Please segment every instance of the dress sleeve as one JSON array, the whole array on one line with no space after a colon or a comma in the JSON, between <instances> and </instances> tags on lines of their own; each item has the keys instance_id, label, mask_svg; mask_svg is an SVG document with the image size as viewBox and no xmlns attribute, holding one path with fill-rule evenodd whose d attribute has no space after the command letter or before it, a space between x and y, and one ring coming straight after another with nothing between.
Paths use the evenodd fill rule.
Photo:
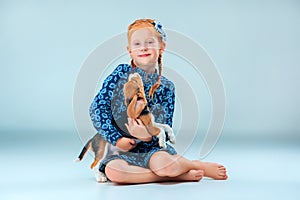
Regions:
<instances>
[{"instance_id":1,"label":"dress sleeve","mask_svg":"<svg viewBox=\"0 0 300 200\"><path fill-rule=\"evenodd\" d=\"M162 87L159 93L158 91L156 102L153 106L152 104L150 109L153 114L155 117L155 122L165 124L167 124L172 127L173 118L175 103L175 88L173 83L169 81Z\"/></svg>"},{"instance_id":2,"label":"dress sleeve","mask_svg":"<svg viewBox=\"0 0 300 200\"><path fill-rule=\"evenodd\" d=\"M120 65L112 72L114 73L111 74L105 79L101 89L97 95L95 97L90 107L89 112L92 122L95 128L102 137L110 143L114 145L116 145L117 140L122 137L122 135L112 124L112 112L111 103L113 94L113 90L114 90L118 81L121 77L123 74L123 67L124 66Z\"/></svg>"},{"instance_id":3,"label":"dress sleeve","mask_svg":"<svg viewBox=\"0 0 300 200\"><path fill-rule=\"evenodd\" d=\"M173 121L173 117L175 106L175 87L173 83L171 81L167 88L164 90L164 94L162 100L162 105L164 109L165 113L164 119L165 117L165 123L172 127Z\"/></svg>"}]
</instances>

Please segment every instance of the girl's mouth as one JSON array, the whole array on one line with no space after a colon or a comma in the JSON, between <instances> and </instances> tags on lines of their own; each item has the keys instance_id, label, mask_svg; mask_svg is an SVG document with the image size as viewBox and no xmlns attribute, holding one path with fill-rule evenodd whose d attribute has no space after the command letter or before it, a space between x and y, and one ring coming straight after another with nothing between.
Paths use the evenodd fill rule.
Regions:
<instances>
[{"instance_id":1,"label":"girl's mouth","mask_svg":"<svg viewBox=\"0 0 300 200\"><path fill-rule=\"evenodd\" d=\"M147 57L151 55L152 54L143 54L139 55L139 57Z\"/></svg>"}]
</instances>

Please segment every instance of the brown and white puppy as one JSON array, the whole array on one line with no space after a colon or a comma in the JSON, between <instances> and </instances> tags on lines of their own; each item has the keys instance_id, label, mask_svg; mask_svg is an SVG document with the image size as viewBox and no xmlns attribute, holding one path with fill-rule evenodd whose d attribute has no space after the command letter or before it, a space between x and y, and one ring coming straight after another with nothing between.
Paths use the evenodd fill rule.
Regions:
<instances>
[{"instance_id":1,"label":"brown and white puppy","mask_svg":"<svg viewBox=\"0 0 300 200\"><path fill-rule=\"evenodd\" d=\"M166 124L161 124L154 121L155 119L153 115L150 111L147 105L147 101L144 90L144 86L141 78L138 73L134 73L129 75L128 80L124 86L124 100L127 107L127 116L134 119L140 119L143 123L150 134L159 138L159 146L166 149L166 133L172 144L175 144L175 137L173 132L170 126Z\"/></svg>"}]
</instances>

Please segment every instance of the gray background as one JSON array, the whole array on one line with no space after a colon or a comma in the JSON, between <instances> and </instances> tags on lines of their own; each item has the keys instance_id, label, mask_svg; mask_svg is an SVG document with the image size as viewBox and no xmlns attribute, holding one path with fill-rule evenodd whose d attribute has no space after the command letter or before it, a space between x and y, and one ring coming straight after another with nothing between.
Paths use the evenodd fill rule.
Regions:
<instances>
[{"instance_id":1,"label":"gray background","mask_svg":"<svg viewBox=\"0 0 300 200\"><path fill-rule=\"evenodd\" d=\"M1 71L0 80L1 94L0 131L5 130L54 130L73 131L74 127L72 107L72 96L75 80L82 64L91 51L107 39L119 33L126 31L128 25L136 19L144 17L159 19L166 28L178 31L190 37L204 47L217 66L223 78L227 96L227 115L224 129L224 133L234 136L252 136L256 135L277 136L296 136L299 132L300 109L299 111L300 94L297 90L300 84L299 74L300 32L300 6L299 1L191 1L174 3L173 1L152 1L142 5L137 1L90 1L85 3L81 1L0 1L0 31L1 57L0 61ZM174 63L173 68L181 68Z\"/></svg>"},{"instance_id":2,"label":"gray background","mask_svg":"<svg viewBox=\"0 0 300 200\"><path fill-rule=\"evenodd\" d=\"M181 199L191 194L190 199L265 199L299 199L300 177L299 173L300 149L299 125L300 117L299 69L300 57L300 2L296 0L241 1L237 0L195 1L172 1L168 0L136 1L75 1L47 0L43 1L31 0L0 0L0 89L1 93L0 104L0 199L121 199L132 199L133 195L146 199L163 198ZM97 184L88 168L92 160L92 156L87 156L83 162L77 165L72 162L82 148L82 143L77 134L73 117L72 100L76 78L83 63L94 49L113 36L126 31L128 25L136 19L145 17L159 19L166 28L178 31L191 38L205 49L216 65L223 79L227 98L227 113L222 135L217 145L205 160L220 162L228 167L229 181L213 181L205 179L198 183L171 183L124 186L117 187L113 183ZM163 64L180 72L188 79L193 78L185 71L191 66L177 56L165 54ZM201 86L199 102L203 108L209 100L203 82L199 81ZM197 159L199 147L194 145L186 155L190 159ZM209 123L209 106L201 110L201 122ZM128 61L128 57L124 56L120 60ZM143 194L154 194L147 197Z\"/></svg>"}]
</instances>

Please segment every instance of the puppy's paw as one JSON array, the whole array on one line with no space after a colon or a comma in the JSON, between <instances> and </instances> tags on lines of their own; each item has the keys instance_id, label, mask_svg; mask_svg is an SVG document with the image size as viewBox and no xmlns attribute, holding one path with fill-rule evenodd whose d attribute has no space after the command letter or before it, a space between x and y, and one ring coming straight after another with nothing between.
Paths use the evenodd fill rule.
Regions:
<instances>
[{"instance_id":1,"label":"puppy's paw","mask_svg":"<svg viewBox=\"0 0 300 200\"><path fill-rule=\"evenodd\" d=\"M168 135L169 139L172 144L175 144L176 143L176 139L174 134L172 131L172 133Z\"/></svg>"},{"instance_id":2,"label":"puppy's paw","mask_svg":"<svg viewBox=\"0 0 300 200\"><path fill-rule=\"evenodd\" d=\"M159 146L162 148L166 148L166 142L162 140L159 140Z\"/></svg>"},{"instance_id":3,"label":"puppy's paw","mask_svg":"<svg viewBox=\"0 0 300 200\"><path fill-rule=\"evenodd\" d=\"M97 170L96 166L94 169L93 167L93 171L97 182L102 183L107 182L107 178L104 173L100 172L98 168Z\"/></svg>"},{"instance_id":4,"label":"puppy's paw","mask_svg":"<svg viewBox=\"0 0 300 200\"><path fill-rule=\"evenodd\" d=\"M158 139L159 146L162 148L166 148L166 136L164 130L162 128L158 128L160 129L160 133L156 136Z\"/></svg>"},{"instance_id":5,"label":"puppy's paw","mask_svg":"<svg viewBox=\"0 0 300 200\"><path fill-rule=\"evenodd\" d=\"M96 178L97 182L102 183L107 182L107 178L104 174L103 176Z\"/></svg>"},{"instance_id":6,"label":"puppy's paw","mask_svg":"<svg viewBox=\"0 0 300 200\"><path fill-rule=\"evenodd\" d=\"M135 78L141 76L137 73L132 73L134 74L129 74L128 79L128 80L132 80L130 79Z\"/></svg>"},{"instance_id":7,"label":"puppy's paw","mask_svg":"<svg viewBox=\"0 0 300 200\"><path fill-rule=\"evenodd\" d=\"M172 144L175 144L176 140L174 133L172 129L169 125L166 125L164 128L167 134L169 139Z\"/></svg>"}]
</instances>

